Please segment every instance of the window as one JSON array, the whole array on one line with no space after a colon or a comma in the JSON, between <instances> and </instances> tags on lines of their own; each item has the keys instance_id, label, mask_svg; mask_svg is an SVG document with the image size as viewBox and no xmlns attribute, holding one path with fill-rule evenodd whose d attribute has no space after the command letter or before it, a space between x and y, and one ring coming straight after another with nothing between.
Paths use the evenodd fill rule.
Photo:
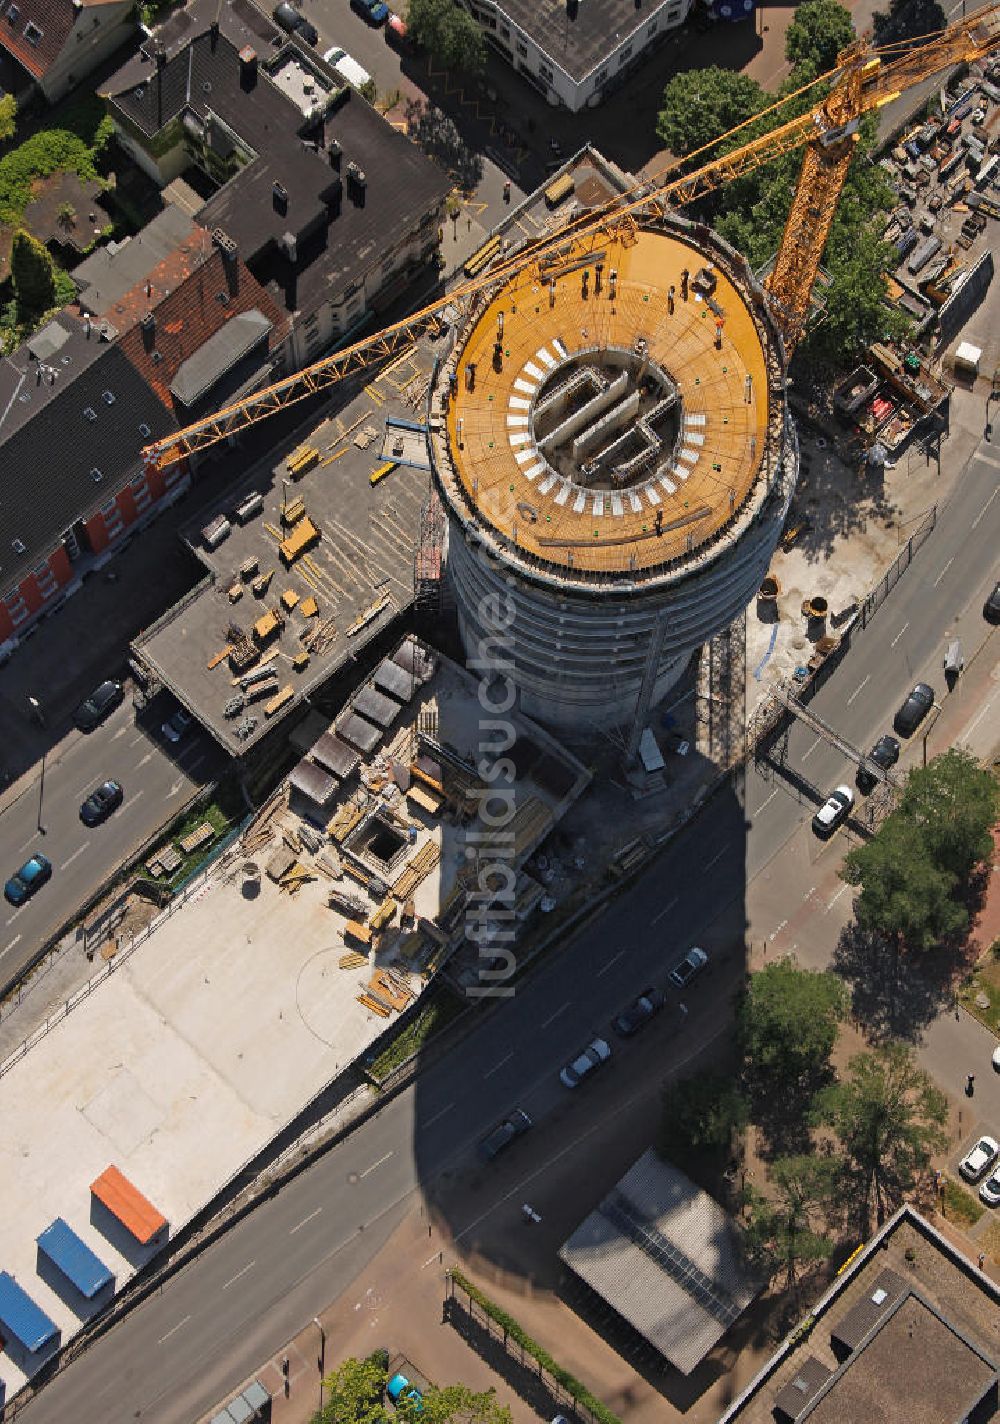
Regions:
<instances>
[{"instance_id":1,"label":"window","mask_svg":"<svg viewBox=\"0 0 1000 1424\"><path fill-rule=\"evenodd\" d=\"M595 75L595 86L598 87L602 86L606 81L608 77L608 70L606 66Z\"/></svg>"},{"instance_id":2,"label":"window","mask_svg":"<svg viewBox=\"0 0 1000 1424\"><path fill-rule=\"evenodd\" d=\"M655 34L658 28L658 20L654 19L647 27L647 37L650 37Z\"/></svg>"},{"instance_id":3,"label":"window","mask_svg":"<svg viewBox=\"0 0 1000 1424\"><path fill-rule=\"evenodd\" d=\"M113 392L109 389L102 392L102 399L106 405L110 406L114 404L116 398Z\"/></svg>"},{"instance_id":4,"label":"window","mask_svg":"<svg viewBox=\"0 0 1000 1424\"><path fill-rule=\"evenodd\" d=\"M90 471L90 477L95 484L101 482L103 475L102 471L97 467L93 467Z\"/></svg>"},{"instance_id":5,"label":"window","mask_svg":"<svg viewBox=\"0 0 1000 1424\"><path fill-rule=\"evenodd\" d=\"M36 48L44 37L44 33L34 22L30 21L26 24L24 31L24 37Z\"/></svg>"},{"instance_id":6,"label":"window","mask_svg":"<svg viewBox=\"0 0 1000 1424\"><path fill-rule=\"evenodd\" d=\"M546 64L540 61L538 68L539 75L547 82L552 83L554 76L554 71Z\"/></svg>"},{"instance_id":7,"label":"window","mask_svg":"<svg viewBox=\"0 0 1000 1424\"><path fill-rule=\"evenodd\" d=\"M151 428L144 422L139 424L139 432L141 437L148 439L152 435Z\"/></svg>"},{"instance_id":8,"label":"window","mask_svg":"<svg viewBox=\"0 0 1000 1424\"><path fill-rule=\"evenodd\" d=\"M15 25L19 17L20 12L18 6L15 4L11 4L7 14L7 20L11 27Z\"/></svg>"},{"instance_id":9,"label":"window","mask_svg":"<svg viewBox=\"0 0 1000 1424\"><path fill-rule=\"evenodd\" d=\"M26 546L20 538L15 538L12 542L12 548L19 554L24 554L26 551Z\"/></svg>"},{"instance_id":10,"label":"window","mask_svg":"<svg viewBox=\"0 0 1000 1424\"><path fill-rule=\"evenodd\" d=\"M141 473L130 481L130 487L133 493L140 493L147 488L146 475Z\"/></svg>"},{"instance_id":11,"label":"window","mask_svg":"<svg viewBox=\"0 0 1000 1424\"><path fill-rule=\"evenodd\" d=\"M95 422L97 419L97 414L93 407L88 406L84 409L83 413L86 419L91 422Z\"/></svg>"},{"instance_id":12,"label":"window","mask_svg":"<svg viewBox=\"0 0 1000 1424\"><path fill-rule=\"evenodd\" d=\"M500 35L504 38L509 40L510 36L510 27L507 25L500 25Z\"/></svg>"},{"instance_id":13,"label":"window","mask_svg":"<svg viewBox=\"0 0 1000 1424\"><path fill-rule=\"evenodd\" d=\"M618 59L618 66L621 67L631 57L632 51L632 45L630 44L624 47L620 53Z\"/></svg>"},{"instance_id":14,"label":"window","mask_svg":"<svg viewBox=\"0 0 1000 1424\"><path fill-rule=\"evenodd\" d=\"M527 57L528 52L526 44L522 41L518 39L516 46L517 53L523 58Z\"/></svg>"}]
</instances>

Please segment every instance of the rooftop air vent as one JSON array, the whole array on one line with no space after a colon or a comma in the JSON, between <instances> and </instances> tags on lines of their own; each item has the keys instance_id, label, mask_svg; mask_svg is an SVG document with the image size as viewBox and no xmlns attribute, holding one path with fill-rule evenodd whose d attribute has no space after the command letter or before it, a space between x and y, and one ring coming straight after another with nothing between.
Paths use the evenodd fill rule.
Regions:
<instances>
[{"instance_id":1,"label":"rooftop air vent","mask_svg":"<svg viewBox=\"0 0 1000 1424\"><path fill-rule=\"evenodd\" d=\"M116 398L114 393L109 389L107 389L102 392L102 399L106 405L110 406L114 404Z\"/></svg>"},{"instance_id":2,"label":"rooftop air vent","mask_svg":"<svg viewBox=\"0 0 1000 1424\"><path fill-rule=\"evenodd\" d=\"M93 467L90 471L90 477L95 484L101 482L103 475L102 471L97 467Z\"/></svg>"},{"instance_id":3,"label":"rooftop air vent","mask_svg":"<svg viewBox=\"0 0 1000 1424\"><path fill-rule=\"evenodd\" d=\"M91 422L95 422L97 419L97 414L93 407L88 406L84 409L83 413L86 419Z\"/></svg>"},{"instance_id":4,"label":"rooftop air vent","mask_svg":"<svg viewBox=\"0 0 1000 1424\"><path fill-rule=\"evenodd\" d=\"M150 438L152 431L148 424L144 422L139 424L139 432L142 438L146 439Z\"/></svg>"},{"instance_id":5,"label":"rooftop air vent","mask_svg":"<svg viewBox=\"0 0 1000 1424\"><path fill-rule=\"evenodd\" d=\"M274 208L283 214L287 210L288 202L288 193L284 186L275 180L272 187L272 198Z\"/></svg>"},{"instance_id":6,"label":"rooftop air vent","mask_svg":"<svg viewBox=\"0 0 1000 1424\"><path fill-rule=\"evenodd\" d=\"M15 552L22 554L26 553L27 548L23 541L19 538L15 538L12 542L12 546Z\"/></svg>"},{"instance_id":7,"label":"rooftop air vent","mask_svg":"<svg viewBox=\"0 0 1000 1424\"><path fill-rule=\"evenodd\" d=\"M162 355L159 351L154 349L151 355L151 358L154 365L159 365L162 361Z\"/></svg>"}]
</instances>

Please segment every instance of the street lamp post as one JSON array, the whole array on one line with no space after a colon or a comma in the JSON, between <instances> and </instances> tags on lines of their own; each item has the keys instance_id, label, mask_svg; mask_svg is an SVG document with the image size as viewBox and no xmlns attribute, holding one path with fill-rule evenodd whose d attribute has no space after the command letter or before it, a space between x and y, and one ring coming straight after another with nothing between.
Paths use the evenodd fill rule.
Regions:
<instances>
[{"instance_id":1,"label":"street lamp post","mask_svg":"<svg viewBox=\"0 0 1000 1424\"><path fill-rule=\"evenodd\" d=\"M31 712L32 719L43 729L46 724L46 720L40 702L36 697L29 695L27 699Z\"/></svg>"},{"instance_id":2,"label":"street lamp post","mask_svg":"<svg viewBox=\"0 0 1000 1424\"><path fill-rule=\"evenodd\" d=\"M46 750L43 748L41 766L41 771L39 783L39 794L37 824L38 833L44 836L46 833L46 829L42 821L42 815L46 758Z\"/></svg>"},{"instance_id":3,"label":"street lamp post","mask_svg":"<svg viewBox=\"0 0 1000 1424\"><path fill-rule=\"evenodd\" d=\"M927 765L927 744L928 738L936 723L938 717L943 709L940 704L933 702L932 709L936 714L924 733L922 739L922 764L925 769Z\"/></svg>"},{"instance_id":4,"label":"street lamp post","mask_svg":"<svg viewBox=\"0 0 1000 1424\"><path fill-rule=\"evenodd\" d=\"M325 1330L318 1317L313 1317L313 1323L319 1332L319 1353L317 1362L319 1374L319 1410L322 1414L323 1404L323 1380L325 1368L325 1347L326 1341Z\"/></svg>"}]
</instances>

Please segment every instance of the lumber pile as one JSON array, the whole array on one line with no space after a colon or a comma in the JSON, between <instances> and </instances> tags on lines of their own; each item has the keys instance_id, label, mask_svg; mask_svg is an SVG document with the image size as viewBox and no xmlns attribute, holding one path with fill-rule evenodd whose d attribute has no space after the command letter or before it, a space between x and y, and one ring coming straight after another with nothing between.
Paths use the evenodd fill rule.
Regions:
<instances>
[{"instance_id":1,"label":"lumber pile","mask_svg":"<svg viewBox=\"0 0 1000 1424\"><path fill-rule=\"evenodd\" d=\"M365 814L365 809L356 805L352 802L348 802L338 808L336 813L329 823L327 829L331 838L339 843L343 842L359 823Z\"/></svg>"},{"instance_id":2,"label":"lumber pile","mask_svg":"<svg viewBox=\"0 0 1000 1424\"><path fill-rule=\"evenodd\" d=\"M391 1009L372 996L369 992L357 996L357 1001L362 1004L365 1008L375 1013L382 1018L389 1018L391 1014Z\"/></svg>"},{"instance_id":3,"label":"lumber pile","mask_svg":"<svg viewBox=\"0 0 1000 1424\"><path fill-rule=\"evenodd\" d=\"M281 877L279 881L279 889L294 895L305 882L315 879L313 871L307 866L296 860L292 865Z\"/></svg>"},{"instance_id":4,"label":"lumber pile","mask_svg":"<svg viewBox=\"0 0 1000 1424\"><path fill-rule=\"evenodd\" d=\"M398 905L395 899L389 894L370 917L370 924L373 931L379 931L392 922L397 910Z\"/></svg>"},{"instance_id":5,"label":"lumber pile","mask_svg":"<svg viewBox=\"0 0 1000 1424\"><path fill-rule=\"evenodd\" d=\"M368 963L368 955L353 951L341 955L338 962L341 969L348 970L358 968Z\"/></svg>"},{"instance_id":6,"label":"lumber pile","mask_svg":"<svg viewBox=\"0 0 1000 1424\"><path fill-rule=\"evenodd\" d=\"M368 911L368 904L360 898L334 885L328 892L328 903L330 907L340 911L352 919L364 920Z\"/></svg>"},{"instance_id":7,"label":"lumber pile","mask_svg":"<svg viewBox=\"0 0 1000 1424\"><path fill-rule=\"evenodd\" d=\"M407 900L412 896L417 887L432 871L440 861L440 848L436 841L430 839L420 849L391 887L393 896L398 900Z\"/></svg>"}]
</instances>

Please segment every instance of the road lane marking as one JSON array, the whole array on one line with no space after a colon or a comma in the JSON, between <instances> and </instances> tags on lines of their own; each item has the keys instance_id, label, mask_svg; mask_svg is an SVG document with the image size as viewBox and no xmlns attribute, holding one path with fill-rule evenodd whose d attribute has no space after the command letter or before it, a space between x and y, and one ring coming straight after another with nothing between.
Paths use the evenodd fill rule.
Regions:
<instances>
[{"instance_id":1,"label":"road lane marking","mask_svg":"<svg viewBox=\"0 0 1000 1424\"><path fill-rule=\"evenodd\" d=\"M429 1127L434 1123L442 1118L455 1107L455 1103L451 1102L430 1118L423 1123L424 1130Z\"/></svg>"},{"instance_id":2,"label":"road lane marking","mask_svg":"<svg viewBox=\"0 0 1000 1424\"><path fill-rule=\"evenodd\" d=\"M128 722L115 732L110 740L117 740L126 734L130 728Z\"/></svg>"},{"instance_id":3,"label":"road lane marking","mask_svg":"<svg viewBox=\"0 0 1000 1424\"><path fill-rule=\"evenodd\" d=\"M909 626L909 620L902 627L892 641L889 647L895 647Z\"/></svg>"},{"instance_id":4,"label":"road lane marking","mask_svg":"<svg viewBox=\"0 0 1000 1424\"><path fill-rule=\"evenodd\" d=\"M24 842L19 848L20 851L24 851L31 845L32 845L38 833L36 830L27 841Z\"/></svg>"},{"instance_id":5,"label":"road lane marking","mask_svg":"<svg viewBox=\"0 0 1000 1424\"><path fill-rule=\"evenodd\" d=\"M839 898L851 888L849 885L845 884L836 893L827 904L826 909L824 913L829 913Z\"/></svg>"},{"instance_id":6,"label":"road lane marking","mask_svg":"<svg viewBox=\"0 0 1000 1424\"><path fill-rule=\"evenodd\" d=\"M607 961L597 973L594 977L600 977L611 970L614 964L624 956L625 951L621 950Z\"/></svg>"},{"instance_id":7,"label":"road lane marking","mask_svg":"<svg viewBox=\"0 0 1000 1424\"><path fill-rule=\"evenodd\" d=\"M817 737L807 750L807 751L803 753L802 759L803 761L808 758L820 743L823 739L821 737Z\"/></svg>"},{"instance_id":8,"label":"road lane marking","mask_svg":"<svg viewBox=\"0 0 1000 1424\"><path fill-rule=\"evenodd\" d=\"M256 1261L252 1261L222 1286L222 1290L224 1291L234 1284L252 1269Z\"/></svg>"},{"instance_id":9,"label":"road lane marking","mask_svg":"<svg viewBox=\"0 0 1000 1424\"><path fill-rule=\"evenodd\" d=\"M483 1074L484 1079L491 1076L502 1068L506 1063L510 1061L513 1056L513 1052L510 1052L489 1070Z\"/></svg>"},{"instance_id":10,"label":"road lane marking","mask_svg":"<svg viewBox=\"0 0 1000 1424\"><path fill-rule=\"evenodd\" d=\"M997 486L978 514L971 527L975 529L981 521L985 515L1000 489L1000 486Z\"/></svg>"},{"instance_id":11,"label":"road lane marking","mask_svg":"<svg viewBox=\"0 0 1000 1424\"><path fill-rule=\"evenodd\" d=\"M954 556L949 559L943 567L938 576L934 581L933 586L937 587L944 577L954 561Z\"/></svg>"},{"instance_id":12,"label":"road lane marking","mask_svg":"<svg viewBox=\"0 0 1000 1424\"><path fill-rule=\"evenodd\" d=\"M145 734L141 732L128 743L129 746L134 746L146 740Z\"/></svg>"},{"instance_id":13,"label":"road lane marking","mask_svg":"<svg viewBox=\"0 0 1000 1424\"><path fill-rule=\"evenodd\" d=\"M208 753L201 753L194 761L189 764L185 764L184 770L188 776L192 775L207 759Z\"/></svg>"},{"instance_id":14,"label":"road lane marking","mask_svg":"<svg viewBox=\"0 0 1000 1424\"><path fill-rule=\"evenodd\" d=\"M440 1252L435 1252L424 1264L421 1269L424 1270L429 1266L440 1261Z\"/></svg>"},{"instance_id":15,"label":"road lane marking","mask_svg":"<svg viewBox=\"0 0 1000 1424\"><path fill-rule=\"evenodd\" d=\"M128 796L127 799L128 804L134 804L140 797L144 795L144 789L140 789L140 790Z\"/></svg>"},{"instance_id":16,"label":"road lane marking","mask_svg":"<svg viewBox=\"0 0 1000 1424\"><path fill-rule=\"evenodd\" d=\"M808 900L815 892L816 887L814 885L807 891L803 898L804 901Z\"/></svg>"},{"instance_id":17,"label":"road lane marking","mask_svg":"<svg viewBox=\"0 0 1000 1424\"><path fill-rule=\"evenodd\" d=\"M6 920L7 926L11 925L21 912L23 906L17 908Z\"/></svg>"},{"instance_id":18,"label":"road lane marking","mask_svg":"<svg viewBox=\"0 0 1000 1424\"><path fill-rule=\"evenodd\" d=\"M964 736L967 736L971 734L983 719L992 707L993 703L996 699L996 695L994 695L971 724L965 730Z\"/></svg>"},{"instance_id":19,"label":"road lane marking","mask_svg":"<svg viewBox=\"0 0 1000 1424\"><path fill-rule=\"evenodd\" d=\"M548 1018L541 1023L540 1027L544 1028L550 1025L563 1013L570 1007L570 1001L567 1001Z\"/></svg>"},{"instance_id":20,"label":"road lane marking","mask_svg":"<svg viewBox=\"0 0 1000 1424\"><path fill-rule=\"evenodd\" d=\"M767 799L758 809L756 813L758 816L779 794L779 790L775 789Z\"/></svg>"},{"instance_id":21,"label":"road lane marking","mask_svg":"<svg viewBox=\"0 0 1000 1424\"><path fill-rule=\"evenodd\" d=\"M365 1169L359 1175L362 1180L390 1159L394 1154L394 1150L389 1152Z\"/></svg>"},{"instance_id":22,"label":"road lane marking","mask_svg":"<svg viewBox=\"0 0 1000 1424\"><path fill-rule=\"evenodd\" d=\"M772 933L772 938L777 937L786 927L788 923L787 919L780 922Z\"/></svg>"},{"instance_id":23,"label":"road lane marking","mask_svg":"<svg viewBox=\"0 0 1000 1424\"><path fill-rule=\"evenodd\" d=\"M678 897L674 897L651 921L651 925L655 925L668 914L678 902Z\"/></svg>"},{"instance_id":24,"label":"road lane marking","mask_svg":"<svg viewBox=\"0 0 1000 1424\"><path fill-rule=\"evenodd\" d=\"M0 959L2 959L8 952L14 948L23 936L19 933L0 953Z\"/></svg>"},{"instance_id":25,"label":"road lane marking","mask_svg":"<svg viewBox=\"0 0 1000 1424\"><path fill-rule=\"evenodd\" d=\"M850 705L862 691L870 679L870 674L868 674L847 700L847 705Z\"/></svg>"},{"instance_id":26,"label":"road lane marking","mask_svg":"<svg viewBox=\"0 0 1000 1424\"><path fill-rule=\"evenodd\" d=\"M290 1230L288 1234L290 1235L294 1234L311 1221L322 1212L323 1208L320 1206Z\"/></svg>"},{"instance_id":27,"label":"road lane marking","mask_svg":"<svg viewBox=\"0 0 1000 1424\"><path fill-rule=\"evenodd\" d=\"M711 869L726 853L728 849L728 845L724 845L710 861L704 866L705 870Z\"/></svg>"},{"instance_id":28,"label":"road lane marking","mask_svg":"<svg viewBox=\"0 0 1000 1424\"><path fill-rule=\"evenodd\" d=\"M190 1314L186 1316L176 1325L162 1337L158 1340L158 1344L163 1344L185 1325L191 1318Z\"/></svg>"},{"instance_id":29,"label":"road lane marking","mask_svg":"<svg viewBox=\"0 0 1000 1424\"><path fill-rule=\"evenodd\" d=\"M65 861L59 866L60 870L64 870L71 864L88 848L90 841L88 840L81 844L75 852Z\"/></svg>"},{"instance_id":30,"label":"road lane marking","mask_svg":"<svg viewBox=\"0 0 1000 1424\"><path fill-rule=\"evenodd\" d=\"M150 762L153 758L153 752L148 752L137 762L137 767L140 768Z\"/></svg>"}]
</instances>

